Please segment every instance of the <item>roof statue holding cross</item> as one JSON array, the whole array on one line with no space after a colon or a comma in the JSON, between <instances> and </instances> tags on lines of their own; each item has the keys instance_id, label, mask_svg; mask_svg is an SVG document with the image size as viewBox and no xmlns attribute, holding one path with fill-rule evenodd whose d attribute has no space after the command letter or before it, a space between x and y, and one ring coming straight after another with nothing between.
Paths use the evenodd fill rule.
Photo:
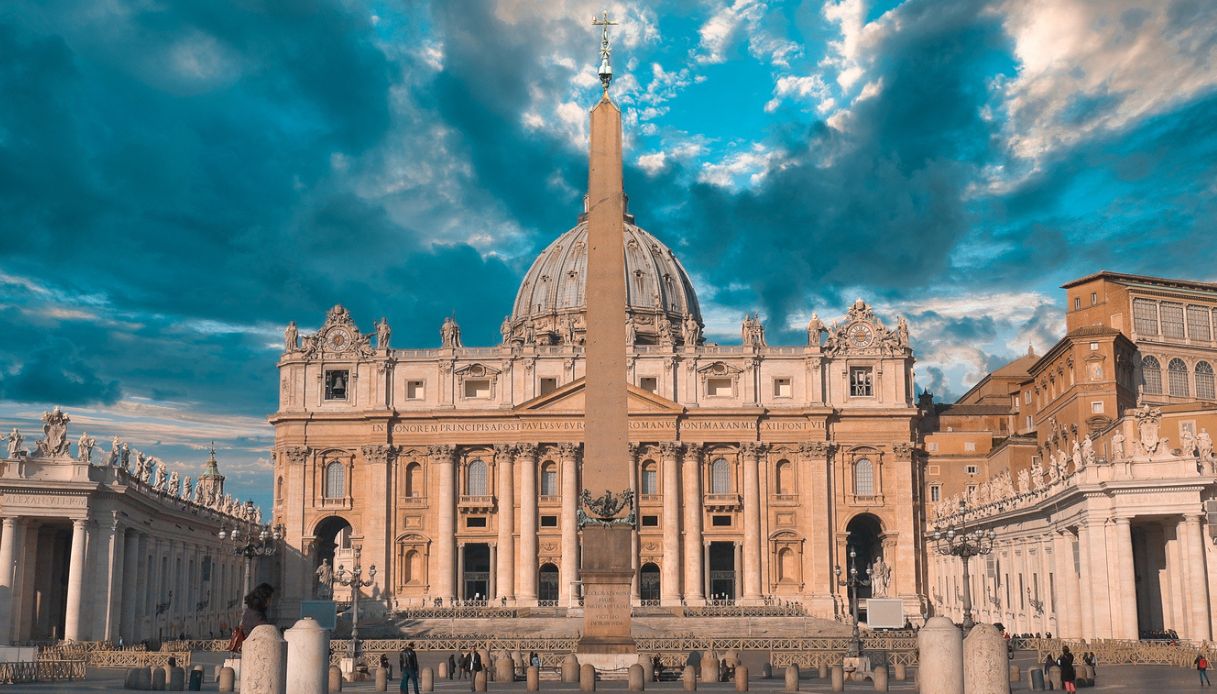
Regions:
<instances>
[{"instance_id":1,"label":"roof statue holding cross","mask_svg":"<svg viewBox=\"0 0 1217 694\"><path fill-rule=\"evenodd\" d=\"M611 55L611 49L609 43L608 27L619 23L609 20L607 10L604 10L601 17L593 19L593 25L603 27L602 34L601 51L601 63L598 71L604 91L606 95L612 78Z\"/></svg>"}]
</instances>

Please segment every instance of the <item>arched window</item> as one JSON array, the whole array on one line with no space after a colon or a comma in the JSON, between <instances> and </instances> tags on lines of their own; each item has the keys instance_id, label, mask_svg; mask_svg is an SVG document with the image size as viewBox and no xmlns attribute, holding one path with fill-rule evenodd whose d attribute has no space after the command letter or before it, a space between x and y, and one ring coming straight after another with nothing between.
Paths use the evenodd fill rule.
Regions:
<instances>
[{"instance_id":1,"label":"arched window","mask_svg":"<svg viewBox=\"0 0 1217 694\"><path fill-rule=\"evenodd\" d=\"M711 467L711 494L727 494L731 492L730 475L730 467L727 461L721 457L712 462Z\"/></svg>"},{"instance_id":2,"label":"arched window","mask_svg":"<svg viewBox=\"0 0 1217 694\"><path fill-rule=\"evenodd\" d=\"M557 465L551 461L547 461L542 465L541 476L541 496L546 497L558 496L558 480Z\"/></svg>"},{"instance_id":3,"label":"arched window","mask_svg":"<svg viewBox=\"0 0 1217 694\"><path fill-rule=\"evenodd\" d=\"M275 499L276 503L282 503L284 496L284 480L281 475L277 480L276 491L276 497Z\"/></svg>"},{"instance_id":4,"label":"arched window","mask_svg":"<svg viewBox=\"0 0 1217 694\"><path fill-rule=\"evenodd\" d=\"M641 478L641 493L644 495L653 495L658 494L657 467L654 461L648 460L643 463Z\"/></svg>"},{"instance_id":5,"label":"arched window","mask_svg":"<svg viewBox=\"0 0 1217 694\"><path fill-rule=\"evenodd\" d=\"M1209 400L1217 400L1217 387L1215 387L1214 371L1212 366L1208 362L1202 361L1197 364L1195 372L1196 390L1196 395L1198 399Z\"/></svg>"},{"instance_id":6,"label":"arched window","mask_svg":"<svg viewBox=\"0 0 1217 694\"><path fill-rule=\"evenodd\" d=\"M777 493L783 495L792 494L794 485L792 465L786 460L780 460L776 467L776 483Z\"/></svg>"},{"instance_id":7,"label":"arched window","mask_svg":"<svg viewBox=\"0 0 1217 694\"><path fill-rule=\"evenodd\" d=\"M854 465L854 490L856 496L867 497L874 496L874 474L872 462L865 458L861 458L856 461Z\"/></svg>"},{"instance_id":8,"label":"arched window","mask_svg":"<svg viewBox=\"0 0 1217 694\"><path fill-rule=\"evenodd\" d=\"M345 495L345 470L343 464L338 461L331 461L326 465L324 478L323 497L329 499L343 498Z\"/></svg>"},{"instance_id":9,"label":"arched window","mask_svg":"<svg viewBox=\"0 0 1217 694\"><path fill-rule=\"evenodd\" d=\"M796 581L798 578L798 570L795 553L790 547L784 547L778 551L778 567L779 581L786 582Z\"/></svg>"},{"instance_id":10,"label":"arched window","mask_svg":"<svg viewBox=\"0 0 1217 694\"><path fill-rule=\"evenodd\" d=\"M1162 394L1163 390L1161 367L1159 362L1154 356L1145 356L1142 361L1142 378L1145 394Z\"/></svg>"},{"instance_id":11,"label":"arched window","mask_svg":"<svg viewBox=\"0 0 1217 694\"><path fill-rule=\"evenodd\" d=\"M417 498L423 496L422 487L422 467L417 463L413 462L407 465L405 476L405 496Z\"/></svg>"},{"instance_id":12,"label":"arched window","mask_svg":"<svg viewBox=\"0 0 1217 694\"><path fill-rule=\"evenodd\" d=\"M1188 376L1188 370L1186 364L1180 359L1176 358L1171 360L1168 365L1168 380L1169 392L1171 396L1183 397L1187 397L1189 393Z\"/></svg>"},{"instance_id":13,"label":"arched window","mask_svg":"<svg viewBox=\"0 0 1217 694\"><path fill-rule=\"evenodd\" d=\"M484 496L488 494L487 471L487 466L485 462L479 459L475 459L468 464L466 471L466 494L470 496Z\"/></svg>"}]
</instances>

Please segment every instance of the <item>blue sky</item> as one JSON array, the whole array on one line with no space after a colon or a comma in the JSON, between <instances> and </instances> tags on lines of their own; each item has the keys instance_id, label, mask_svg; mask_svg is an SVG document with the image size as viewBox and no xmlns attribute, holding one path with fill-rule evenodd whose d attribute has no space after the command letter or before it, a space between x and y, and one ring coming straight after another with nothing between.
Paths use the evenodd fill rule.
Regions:
<instances>
[{"instance_id":1,"label":"blue sky","mask_svg":"<svg viewBox=\"0 0 1217 694\"><path fill-rule=\"evenodd\" d=\"M367 330L381 314L390 317L396 346L435 346L442 317L455 312L469 343L490 345L534 254L575 221L586 179L586 112L597 96L597 34L589 23L603 2L513 0L444 2L10 2L0 7L0 330L0 426L22 425L32 433L41 411L60 403L81 427L106 440L115 433L187 472L198 469L213 438L234 492L268 503L271 431L264 418L275 408L277 344L287 320L315 328L333 303L344 303ZM1031 344L1043 351L1062 333L1061 282L1101 269L1213 280L1217 180L1217 4L1200 0L816 1L685 0L655 3L613 2L615 94L625 113L626 185L638 222L673 247L695 279L711 339L732 342L744 311L760 310L773 342L795 343L811 310L833 318L860 294L887 317L908 316L917 350L919 386L951 398Z\"/></svg>"}]
</instances>

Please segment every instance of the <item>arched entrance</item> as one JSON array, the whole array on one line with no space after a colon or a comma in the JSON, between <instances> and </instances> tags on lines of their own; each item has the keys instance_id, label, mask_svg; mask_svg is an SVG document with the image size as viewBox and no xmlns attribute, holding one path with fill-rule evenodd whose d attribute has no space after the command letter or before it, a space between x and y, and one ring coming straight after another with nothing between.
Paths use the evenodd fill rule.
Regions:
<instances>
[{"instance_id":1,"label":"arched entrance","mask_svg":"<svg viewBox=\"0 0 1217 694\"><path fill-rule=\"evenodd\" d=\"M883 533L880 520L872 514L861 514L851 519L847 526L847 546L842 568L843 572L848 572L851 565L857 570L859 579L867 580L867 569L873 566L875 559L883 556L882 542L881 537ZM856 593L859 600L871 598L873 593L869 580L866 585L859 585ZM856 555L852 560L849 556L851 549Z\"/></svg>"},{"instance_id":2,"label":"arched entrance","mask_svg":"<svg viewBox=\"0 0 1217 694\"><path fill-rule=\"evenodd\" d=\"M314 534L312 569L314 573L324 561L328 561L333 572L341 565L348 568L353 568L353 553L351 544L352 528L349 522L339 516L328 516L315 525ZM328 594L328 589L323 587L314 579L313 585L314 596L322 599L335 598Z\"/></svg>"},{"instance_id":3,"label":"arched entrance","mask_svg":"<svg viewBox=\"0 0 1217 694\"><path fill-rule=\"evenodd\" d=\"M658 605L660 600L660 569L655 563L645 563L640 569L640 577L639 586L641 602L645 605Z\"/></svg>"},{"instance_id":4,"label":"arched entrance","mask_svg":"<svg viewBox=\"0 0 1217 694\"><path fill-rule=\"evenodd\" d=\"M553 563L546 563L541 565L538 575L538 598L540 606L556 606L559 595L559 570Z\"/></svg>"}]
</instances>

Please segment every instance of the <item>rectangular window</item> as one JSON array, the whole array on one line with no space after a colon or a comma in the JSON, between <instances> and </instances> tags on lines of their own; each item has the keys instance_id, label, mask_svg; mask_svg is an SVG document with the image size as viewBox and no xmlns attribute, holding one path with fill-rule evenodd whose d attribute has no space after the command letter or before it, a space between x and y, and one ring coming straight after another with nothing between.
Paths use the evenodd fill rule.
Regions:
<instances>
[{"instance_id":1,"label":"rectangular window","mask_svg":"<svg viewBox=\"0 0 1217 694\"><path fill-rule=\"evenodd\" d=\"M936 476L940 474L940 465L927 465L927 474L932 476Z\"/></svg>"},{"instance_id":2,"label":"rectangular window","mask_svg":"<svg viewBox=\"0 0 1217 694\"><path fill-rule=\"evenodd\" d=\"M730 397L733 393L733 384L731 378L708 378L706 382L706 395L712 397Z\"/></svg>"},{"instance_id":3,"label":"rectangular window","mask_svg":"<svg viewBox=\"0 0 1217 694\"><path fill-rule=\"evenodd\" d=\"M1097 292L1092 292L1091 295L1091 305L1094 306L1098 304L1098 301Z\"/></svg>"},{"instance_id":4,"label":"rectangular window","mask_svg":"<svg viewBox=\"0 0 1217 694\"><path fill-rule=\"evenodd\" d=\"M540 380L540 384L539 395L545 395L551 393L557 389L558 385L558 379L554 377L542 377Z\"/></svg>"},{"instance_id":5,"label":"rectangular window","mask_svg":"<svg viewBox=\"0 0 1217 694\"><path fill-rule=\"evenodd\" d=\"M642 518L642 527L658 527L659 523L659 517L655 515L643 515Z\"/></svg>"},{"instance_id":6,"label":"rectangular window","mask_svg":"<svg viewBox=\"0 0 1217 694\"><path fill-rule=\"evenodd\" d=\"M938 452L938 442L927 442L927 452Z\"/></svg>"},{"instance_id":7,"label":"rectangular window","mask_svg":"<svg viewBox=\"0 0 1217 694\"><path fill-rule=\"evenodd\" d=\"M1092 401L1091 404L1091 410L1092 414L1102 414L1104 410L1104 405L1102 401Z\"/></svg>"},{"instance_id":8,"label":"rectangular window","mask_svg":"<svg viewBox=\"0 0 1217 694\"><path fill-rule=\"evenodd\" d=\"M1081 297L1075 297L1074 300L1074 309L1076 310L1080 310L1081 306Z\"/></svg>"},{"instance_id":9,"label":"rectangular window","mask_svg":"<svg viewBox=\"0 0 1217 694\"><path fill-rule=\"evenodd\" d=\"M714 515L712 518L712 527L730 527L732 524L732 517L729 515Z\"/></svg>"},{"instance_id":10,"label":"rectangular window","mask_svg":"<svg viewBox=\"0 0 1217 694\"><path fill-rule=\"evenodd\" d=\"M1034 417L1031 415L1027 415L1025 419L1025 429L1032 429L1034 426Z\"/></svg>"},{"instance_id":11,"label":"rectangular window","mask_svg":"<svg viewBox=\"0 0 1217 694\"><path fill-rule=\"evenodd\" d=\"M964 444L964 452L976 452L976 446L975 442L971 441L966 441Z\"/></svg>"},{"instance_id":12,"label":"rectangular window","mask_svg":"<svg viewBox=\"0 0 1217 694\"><path fill-rule=\"evenodd\" d=\"M1090 342L1089 345L1089 349L1092 351L1097 351L1099 347L1098 343L1096 342Z\"/></svg>"},{"instance_id":13,"label":"rectangular window","mask_svg":"<svg viewBox=\"0 0 1217 694\"><path fill-rule=\"evenodd\" d=\"M1138 334L1146 336L1155 336L1159 334L1158 310L1156 302L1145 299L1133 299L1133 307L1134 329Z\"/></svg>"},{"instance_id":14,"label":"rectangular window","mask_svg":"<svg viewBox=\"0 0 1217 694\"><path fill-rule=\"evenodd\" d=\"M873 396L873 384L872 369L869 367L851 367L849 372L850 384L850 395L854 397L868 397Z\"/></svg>"},{"instance_id":15,"label":"rectangular window","mask_svg":"<svg viewBox=\"0 0 1217 694\"><path fill-rule=\"evenodd\" d=\"M324 396L325 400L346 400L348 391L349 379L349 370L343 369L334 369L325 371L325 391Z\"/></svg>"},{"instance_id":16,"label":"rectangular window","mask_svg":"<svg viewBox=\"0 0 1217 694\"><path fill-rule=\"evenodd\" d=\"M421 400L425 398L425 389L424 382L420 380L407 381L406 388L406 398L409 400Z\"/></svg>"},{"instance_id":17,"label":"rectangular window","mask_svg":"<svg viewBox=\"0 0 1217 694\"><path fill-rule=\"evenodd\" d=\"M652 465L642 471L641 488L642 495L653 495L658 494L657 471L653 465Z\"/></svg>"},{"instance_id":18,"label":"rectangular window","mask_svg":"<svg viewBox=\"0 0 1217 694\"><path fill-rule=\"evenodd\" d=\"M941 500L941 485L934 484L930 486L930 501L937 502Z\"/></svg>"},{"instance_id":19,"label":"rectangular window","mask_svg":"<svg viewBox=\"0 0 1217 694\"><path fill-rule=\"evenodd\" d=\"M490 381L487 379L471 379L464 381L464 397L468 399L490 399Z\"/></svg>"},{"instance_id":20,"label":"rectangular window","mask_svg":"<svg viewBox=\"0 0 1217 694\"><path fill-rule=\"evenodd\" d=\"M471 528L483 528L487 527L487 518L475 516L471 516L466 518L466 527Z\"/></svg>"},{"instance_id":21,"label":"rectangular window","mask_svg":"<svg viewBox=\"0 0 1217 694\"><path fill-rule=\"evenodd\" d=\"M540 527L558 527L558 517L555 515L542 515L540 518Z\"/></svg>"},{"instance_id":22,"label":"rectangular window","mask_svg":"<svg viewBox=\"0 0 1217 694\"><path fill-rule=\"evenodd\" d=\"M658 389L657 377L641 377L639 383L639 387L643 390L654 393L656 393Z\"/></svg>"},{"instance_id":23,"label":"rectangular window","mask_svg":"<svg viewBox=\"0 0 1217 694\"><path fill-rule=\"evenodd\" d=\"M1206 307L1193 305L1187 306L1187 328L1189 337L1194 340L1212 341L1212 335L1209 323L1209 311Z\"/></svg>"},{"instance_id":24,"label":"rectangular window","mask_svg":"<svg viewBox=\"0 0 1217 694\"><path fill-rule=\"evenodd\" d=\"M775 378L773 381L773 393L774 397L783 398L790 398L792 395L792 384L790 378Z\"/></svg>"},{"instance_id":25,"label":"rectangular window","mask_svg":"<svg viewBox=\"0 0 1217 694\"><path fill-rule=\"evenodd\" d=\"M966 474L970 475L974 475L978 474L978 466L974 465L966 465L965 470Z\"/></svg>"},{"instance_id":26,"label":"rectangular window","mask_svg":"<svg viewBox=\"0 0 1217 694\"><path fill-rule=\"evenodd\" d=\"M1184 318L1184 310L1181 304L1163 302L1160 307L1161 323L1162 333L1164 337L1174 339L1185 339Z\"/></svg>"},{"instance_id":27,"label":"rectangular window","mask_svg":"<svg viewBox=\"0 0 1217 694\"><path fill-rule=\"evenodd\" d=\"M966 486L965 492L969 495L974 495L977 489L977 485L971 484Z\"/></svg>"}]
</instances>

